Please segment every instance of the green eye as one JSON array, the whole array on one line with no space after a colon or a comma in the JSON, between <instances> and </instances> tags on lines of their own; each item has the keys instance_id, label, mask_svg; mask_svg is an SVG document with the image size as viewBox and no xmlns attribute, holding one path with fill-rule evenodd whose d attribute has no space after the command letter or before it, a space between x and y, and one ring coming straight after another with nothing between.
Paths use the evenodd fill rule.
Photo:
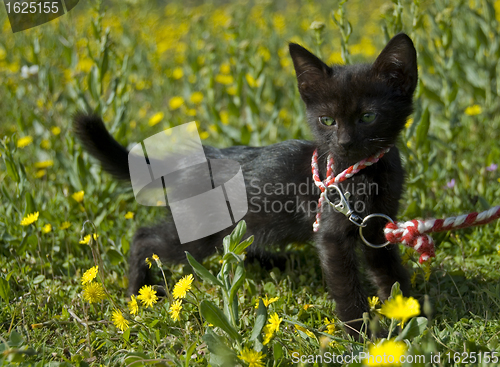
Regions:
<instances>
[{"instance_id":1,"label":"green eye","mask_svg":"<svg viewBox=\"0 0 500 367\"><path fill-rule=\"evenodd\" d=\"M335 125L335 120L331 117L325 116L321 116L320 118L319 116L319 120L323 125L330 126Z\"/></svg>"},{"instance_id":2,"label":"green eye","mask_svg":"<svg viewBox=\"0 0 500 367\"><path fill-rule=\"evenodd\" d=\"M376 119L377 115L374 113L364 113L361 117L361 121L364 123L370 123L374 121Z\"/></svg>"}]
</instances>

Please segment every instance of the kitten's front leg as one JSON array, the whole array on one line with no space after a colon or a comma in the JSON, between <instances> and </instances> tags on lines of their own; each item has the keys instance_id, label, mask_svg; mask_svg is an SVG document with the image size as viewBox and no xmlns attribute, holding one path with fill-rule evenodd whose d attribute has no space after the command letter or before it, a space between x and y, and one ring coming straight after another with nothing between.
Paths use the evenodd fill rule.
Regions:
<instances>
[{"instance_id":1,"label":"kitten's front leg","mask_svg":"<svg viewBox=\"0 0 500 367\"><path fill-rule=\"evenodd\" d=\"M383 248L377 249L366 246L364 250L368 268L372 274L373 278L379 289L379 295L382 300L387 299L390 295L392 286L395 282L399 282L401 290L404 296L408 297L410 289L410 282L408 273L401 262L398 245L391 244Z\"/></svg>"},{"instance_id":2,"label":"kitten's front leg","mask_svg":"<svg viewBox=\"0 0 500 367\"><path fill-rule=\"evenodd\" d=\"M409 276L407 271L402 264L398 245L390 244L388 246L380 248L375 248L364 245L363 250L366 260L367 266L375 282L379 289L379 295L382 300L387 299L390 295L392 286L395 282L399 282L401 290L404 296L409 296L410 285ZM386 240L383 233L383 229L386 223L383 219L378 218L370 222L368 226L363 229L366 237L371 243L378 244L383 244Z\"/></svg>"},{"instance_id":3,"label":"kitten's front leg","mask_svg":"<svg viewBox=\"0 0 500 367\"><path fill-rule=\"evenodd\" d=\"M346 331L355 338L360 338L359 332L362 326L362 321L363 313L369 311L366 295L362 288L359 277L358 264L355 251L358 239L358 235L356 231L351 231L347 233L343 231L326 231L321 234L321 230L317 237L317 245L322 268L330 294L336 303L336 311L341 321L346 322Z\"/></svg>"}]
</instances>

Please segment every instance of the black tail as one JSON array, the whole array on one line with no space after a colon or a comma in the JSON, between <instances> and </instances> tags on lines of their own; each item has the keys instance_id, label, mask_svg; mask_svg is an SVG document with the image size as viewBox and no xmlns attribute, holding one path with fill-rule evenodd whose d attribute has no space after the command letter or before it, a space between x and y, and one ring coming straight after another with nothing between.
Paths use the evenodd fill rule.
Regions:
<instances>
[{"instance_id":1,"label":"black tail","mask_svg":"<svg viewBox=\"0 0 500 367\"><path fill-rule=\"evenodd\" d=\"M99 160L104 170L111 174L118 179L126 180L130 180L128 161L128 151L113 138L107 130L102 120L99 116L80 113L75 116L73 127L75 133L85 150L94 157Z\"/></svg>"}]
</instances>

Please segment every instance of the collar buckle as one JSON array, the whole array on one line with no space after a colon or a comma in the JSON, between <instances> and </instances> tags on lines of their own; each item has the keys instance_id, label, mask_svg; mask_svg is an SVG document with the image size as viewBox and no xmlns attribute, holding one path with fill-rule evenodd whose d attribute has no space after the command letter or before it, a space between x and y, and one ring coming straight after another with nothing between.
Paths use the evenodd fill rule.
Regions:
<instances>
[{"instance_id":1,"label":"collar buckle","mask_svg":"<svg viewBox=\"0 0 500 367\"><path fill-rule=\"evenodd\" d=\"M354 224L359 227L364 227L363 219L356 214L354 212L351 208L348 201L351 195L350 192L343 192L339 185L336 183L327 187L327 189L324 194L325 200L332 206L334 210L344 215ZM328 196L328 192L334 189L337 193L340 199L338 203L332 203Z\"/></svg>"}]
</instances>

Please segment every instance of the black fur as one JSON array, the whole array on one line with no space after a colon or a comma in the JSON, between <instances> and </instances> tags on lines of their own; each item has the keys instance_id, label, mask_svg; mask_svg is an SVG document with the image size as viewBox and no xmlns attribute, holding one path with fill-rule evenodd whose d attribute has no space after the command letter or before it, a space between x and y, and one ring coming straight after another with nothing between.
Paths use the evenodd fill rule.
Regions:
<instances>
[{"instance_id":1,"label":"black fur","mask_svg":"<svg viewBox=\"0 0 500 367\"><path fill-rule=\"evenodd\" d=\"M330 294L335 300L337 313L342 321L359 320L368 309L367 298L359 278L356 251L360 240L357 227L343 215L333 211L325 203L319 232L313 233L312 226L315 216L314 208L320 194L312 181L310 164L313 151L318 147L320 172L323 179L326 174L326 158L329 152L334 156L336 174L362 159L372 155L395 142L412 110L412 100L417 81L416 53L412 41L404 34L399 34L391 40L373 64L329 67L307 50L296 44L290 44L290 52L297 76L299 91L306 105L308 121L316 138L315 142L291 140L265 147L238 146L224 149L204 146L207 158L226 158L238 161L241 165L247 189L249 210L244 219L247 224L247 235L255 235L255 240L249 251L250 256L265 256L269 248L292 242L315 242ZM144 259L156 252L165 262L176 263L185 261L185 250L199 260L214 253L217 248L222 246L222 239L232 228L196 241L181 245L171 220L156 226L140 228L134 236L130 259L129 292L136 293L140 287L151 282ZM364 216L373 213L383 213L395 219L403 186L404 173L401 165L398 149L394 147L376 164L363 170L344 183L357 201L364 204L357 214ZM100 161L105 169L120 179L128 178L127 152L108 133L99 117L80 115L75 120L75 132L85 148ZM403 293L407 294L409 289L408 276L400 261L398 246L392 245L379 250L362 245L361 250L382 298L387 298L393 282L400 282ZM373 221L366 231L366 237L373 243L384 242L382 231L383 221ZM361 116L367 112L377 113L377 117L372 124L362 123ZM349 323L348 331L355 336L362 325L360 320ZM320 115L335 118L335 125L325 126L319 122ZM376 192L367 192L366 187L376 187Z\"/></svg>"}]
</instances>

